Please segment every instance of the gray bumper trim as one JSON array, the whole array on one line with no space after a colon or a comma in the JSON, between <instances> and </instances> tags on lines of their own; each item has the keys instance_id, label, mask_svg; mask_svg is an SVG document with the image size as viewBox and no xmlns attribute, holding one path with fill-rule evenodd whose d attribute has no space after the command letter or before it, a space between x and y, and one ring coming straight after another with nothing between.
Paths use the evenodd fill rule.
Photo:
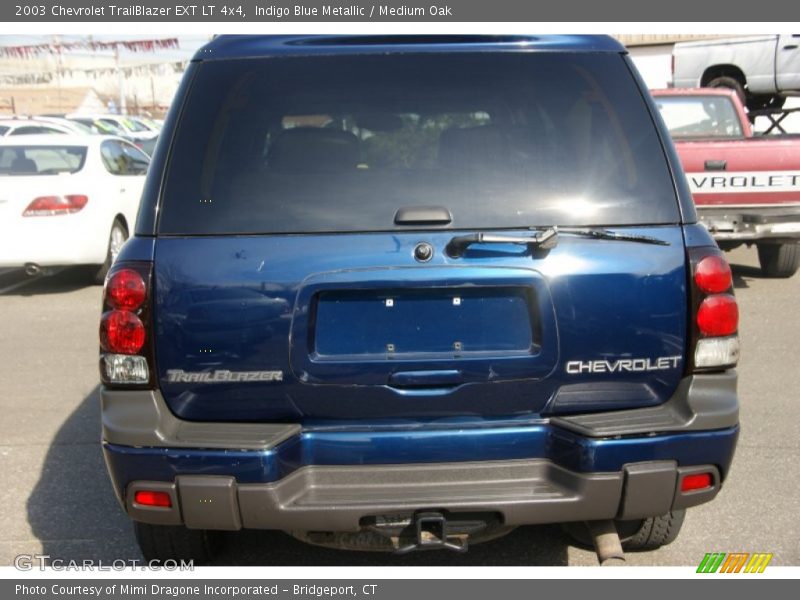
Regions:
<instances>
[{"instance_id":1,"label":"gray bumper trim","mask_svg":"<svg viewBox=\"0 0 800 600\"><path fill-rule=\"evenodd\" d=\"M301 432L300 424L220 423L189 422L179 419L172 414L160 392L147 390L114 390L102 389L101 393L102 407L102 435L106 442L121 445L139 447L221 448L232 449L269 449ZM698 374L683 379L670 400L657 407L615 411L551 418L551 424L591 437L604 437L662 432L724 429L738 424L738 399L736 391L737 376L734 370L716 374Z\"/></svg>"},{"instance_id":2,"label":"gray bumper trim","mask_svg":"<svg viewBox=\"0 0 800 600\"><path fill-rule=\"evenodd\" d=\"M445 464L305 467L277 482L269 484L237 484L233 478L209 476L177 476L174 488L182 506L174 505L175 517L127 501L126 508L133 519L157 524L182 522L194 529L228 529L242 528L314 531L358 531L363 517L409 515L420 510L444 510L452 512L489 512L501 514L506 525L513 525L613 518L617 514L624 482L623 472L583 474L572 472L545 460L527 460ZM151 482L134 482L128 487L127 496L135 489L153 489Z\"/></svg>"},{"instance_id":3,"label":"gray bumper trim","mask_svg":"<svg viewBox=\"0 0 800 600\"><path fill-rule=\"evenodd\" d=\"M172 414L159 391L141 390L128 391L101 389L102 413L102 432L104 440L111 443L135 447L158 447L252 449L268 449L298 434L302 428L297 424L221 423L192 422L179 419Z\"/></svg>"},{"instance_id":4,"label":"gray bumper trim","mask_svg":"<svg viewBox=\"0 0 800 600\"><path fill-rule=\"evenodd\" d=\"M691 431L723 429L736 426L739 420L739 405L737 393L737 374L735 369L721 373L696 375L683 379L673 396L665 403L656 407L624 410L551 418L550 423L589 437L604 437L680 431Z\"/></svg>"},{"instance_id":5,"label":"gray bumper trim","mask_svg":"<svg viewBox=\"0 0 800 600\"><path fill-rule=\"evenodd\" d=\"M800 204L786 205L748 206L725 205L703 206L697 208L699 220L709 229L714 239L719 241L792 240L800 240Z\"/></svg>"}]
</instances>

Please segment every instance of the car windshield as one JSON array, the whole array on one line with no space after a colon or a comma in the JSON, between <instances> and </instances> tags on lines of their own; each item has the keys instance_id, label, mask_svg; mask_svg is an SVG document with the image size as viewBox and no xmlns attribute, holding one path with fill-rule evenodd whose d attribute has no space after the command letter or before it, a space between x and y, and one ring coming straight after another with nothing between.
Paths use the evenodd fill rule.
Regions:
<instances>
[{"instance_id":1,"label":"car windshield","mask_svg":"<svg viewBox=\"0 0 800 600\"><path fill-rule=\"evenodd\" d=\"M655 101L672 137L676 139L699 138L739 138L743 137L742 125L730 97L717 95L701 96L690 96L656 96Z\"/></svg>"},{"instance_id":2,"label":"car windshield","mask_svg":"<svg viewBox=\"0 0 800 600\"><path fill-rule=\"evenodd\" d=\"M20 145L16 146L0 146L0 176L32 176L55 175L65 173L76 173L82 169L86 161L87 148L79 146L61 146L55 145L41 146Z\"/></svg>"},{"instance_id":3,"label":"car windshield","mask_svg":"<svg viewBox=\"0 0 800 600\"><path fill-rule=\"evenodd\" d=\"M89 120L87 121L80 121L91 125L97 129L98 133L112 135L125 135L126 133L123 129L112 121L100 120Z\"/></svg>"},{"instance_id":4,"label":"car windshield","mask_svg":"<svg viewBox=\"0 0 800 600\"><path fill-rule=\"evenodd\" d=\"M457 54L453 53L255 59L204 63L198 67L170 158L159 231L173 234L368 231L393 230L398 209L422 206L441 206L452 214L451 228L512 228L554 225L661 224L680 220L673 185L655 126L624 58L618 54L522 53Z\"/></svg>"},{"instance_id":5,"label":"car windshield","mask_svg":"<svg viewBox=\"0 0 800 600\"><path fill-rule=\"evenodd\" d=\"M81 122L75 121L69 123L70 127L74 129L78 132L84 134L95 134L96 132L90 127Z\"/></svg>"}]
</instances>

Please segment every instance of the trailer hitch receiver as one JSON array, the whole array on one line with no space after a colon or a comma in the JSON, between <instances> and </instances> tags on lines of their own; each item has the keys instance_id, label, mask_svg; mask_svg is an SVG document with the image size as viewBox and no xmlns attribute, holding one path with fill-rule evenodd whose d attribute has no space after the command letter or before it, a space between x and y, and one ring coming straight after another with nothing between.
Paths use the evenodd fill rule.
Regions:
<instances>
[{"instance_id":1,"label":"trailer hitch receiver","mask_svg":"<svg viewBox=\"0 0 800 600\"><path fill-rule=\"evenodd\" d=\"M447 521L443 514L438 512L423 512L415 514L413 522L413 536L411 543L400 545L395 552L399 554L406 554L413 551L420 550L447 549L459 552L464 552L468 549L467 535L449 535Z\"/></svg>"}]
</instances>

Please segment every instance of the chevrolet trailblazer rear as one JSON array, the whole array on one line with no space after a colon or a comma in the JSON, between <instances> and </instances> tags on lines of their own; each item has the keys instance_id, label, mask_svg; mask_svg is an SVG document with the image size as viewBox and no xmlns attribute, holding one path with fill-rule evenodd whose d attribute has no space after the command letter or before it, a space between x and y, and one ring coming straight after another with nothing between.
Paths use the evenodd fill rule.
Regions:
<instances>
[{"instance_id":1,"label":"chevrolet trailblazer rear","mask_svg":"<svg viewBox=\"0 0 800 600\"><path fill-rule=\"evenodd\" d=\"M621 45L606 37L286 37L217 37L190 63L154 155L136 231L107 277L101 326L104 452L112 481L146 557L212 560L220 530L279 529L313 544L401 552L431 549L459 550L526 524L559 523L588 543L605 532L629 549L655 548L676 538L686 508L714 499L728 473L738 434L736 379L738 313L728 264L696 216L683 174L659 116ZM618 544L600 551L601 561L621 551Z\"/></svg>"}]
</instances>

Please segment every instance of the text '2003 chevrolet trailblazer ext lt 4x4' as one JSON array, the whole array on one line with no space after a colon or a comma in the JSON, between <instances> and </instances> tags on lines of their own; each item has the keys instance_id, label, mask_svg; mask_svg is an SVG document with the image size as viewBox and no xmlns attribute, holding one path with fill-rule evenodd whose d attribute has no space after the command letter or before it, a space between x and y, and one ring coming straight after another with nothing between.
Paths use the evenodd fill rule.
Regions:
<instances>
[{"instance_id":1,"label":"text '2003 chevrolet trailblazer ext lt 4x4'","mask_svg":"<svg viewBox=\"0 0 800 600\"><path fill-rule=\"evenodd\" d=\"M103 448L114 487L147 558L211 558L217 530L281 529L311 543L402 552L436 548L459 549L525 524L568 523L576 534L594 540L604 561L627 548L655 548L675 538L687 508L713 499L728 474L738 434L736 379L738 313L729 268L707 230L698 224L690 192L660 115L621 45L607 37L285 37L217 37L191 61L158 143L134 233L107 277L101 328Z\"/></svg>"}]
</instances>

